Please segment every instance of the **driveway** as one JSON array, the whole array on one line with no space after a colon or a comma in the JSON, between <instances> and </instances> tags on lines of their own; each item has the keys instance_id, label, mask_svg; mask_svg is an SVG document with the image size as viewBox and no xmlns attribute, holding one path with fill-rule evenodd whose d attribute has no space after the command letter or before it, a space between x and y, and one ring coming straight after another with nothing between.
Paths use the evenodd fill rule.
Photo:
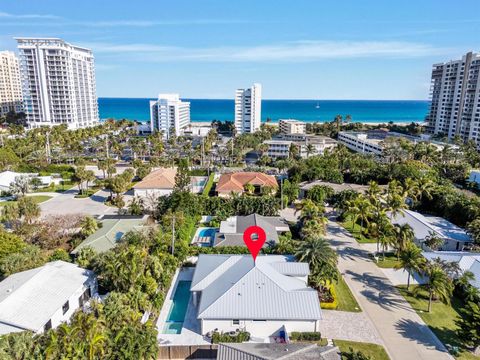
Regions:
<instances>
[{"instance_id":1,"label":"driveway","mask_svg":"<svg viewBox=\"0 0 480 360\"><path fill-rule=\"evenodd\" d=\"M55 215L78 214L84 214L94 216L98 216L104 214L115 214L117 209L112 207L109 207L103 204L103 203L110 193L104 190L100 190L89 198L78 199L74 197L79 191L73 188L63 193L60 193L51 199L40 204L42 216ZM36 193L36 195L41 195L44 193Z\"/></svg>"},{"instance_id":2,"label":"driveway","mask_svg":"<svg viewBox=\"0 0 480 360\"><path fill-rule=\"evenodd\" d=\"M363 249L345 229L335 221L335 217L331 215L327 227L327 237L332 245L337 251L339 255L339 261L338 266L346 281L360 305L365 315L370 319L381 338L389 356L393 360L417 359L422 360L434 360L453 359L444 346L412 308L385 275L372 261L367 250Z\"/></svg>"}]
</instances>

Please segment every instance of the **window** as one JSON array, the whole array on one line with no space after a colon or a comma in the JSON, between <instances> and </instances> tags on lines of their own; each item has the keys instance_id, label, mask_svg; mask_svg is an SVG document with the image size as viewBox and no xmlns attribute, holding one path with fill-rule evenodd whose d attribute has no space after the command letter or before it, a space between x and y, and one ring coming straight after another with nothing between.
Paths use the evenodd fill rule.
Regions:
<instances>
[{"instance_id":1,"label":"window","mask_svg":"<svg viewBox=\"0 0 480 360\"><path fill-rule=\"evenodd\" d=\"M90 288L87 288L82 295L81 295L79 299L79 304L81 308L88 300L91 296Z\"/></svg>"},{"instance_id":2,"label":"window","mask_svg":"<svg viewBox=\"0 0 480 360\"><path fill-rule=\"evenodd\" d=\"M240 320L238 319L233 319L232 321L232 325L239 325L240 324Z\"/></svg>"},{"instance_id":3,"label":"window","mask_svg":"<svg viewBox=\"0 0 480 360\"><path fill-rule=\"evenodd\" d=\"M63 314L65 314L69 309L69 302L67 299L67 301L62 307Z\"/></svg>"},{"instance_id":4,"label":"window","mask_svg":"<svg viewBox=\"0 0 480 360\"><path fill-rule=\"evenodd\" d=\"M52 328L52 322L50 319L44 326L44 331L46 332Z\"/></svg>"}]
</instances>

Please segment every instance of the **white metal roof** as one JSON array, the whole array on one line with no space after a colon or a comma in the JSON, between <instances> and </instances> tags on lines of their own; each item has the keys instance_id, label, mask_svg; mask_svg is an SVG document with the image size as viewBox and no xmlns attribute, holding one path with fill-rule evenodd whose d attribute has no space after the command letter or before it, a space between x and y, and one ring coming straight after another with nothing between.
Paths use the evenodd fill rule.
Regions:
<instances>
[{"instance_id":1,"label":"white metal roof","mask_svg":"<svg viewBox=\"0 0 480 360\"><path fill-rule=\"evenodd\" d=\"M11 332L11 326L16 327L22 330L31 330L36 332L41 329L58 309L79 289L93 279L93 273L74 264L61 261L53 261L41 267L11 275L0 283L0 334Z\"/></svg>"},{"instance_id":2,"label":"white metal roof","mask_svg":"<svg viewBox=\"0 0 480 360\"><path fill-rule=\"evenodd\" d=\"M393 218L393 223L398 224L409 224L412 228L417 239L424 239L431 231L443 239L450 239L462 242L467 242L471 241L470 238L464 230L445 219L444 218L421 214L417 212L409 210L404 210L404 214L399 214Z\"/></svg>"},{"instance_id":3,"label":"white metal roof","mask_svg":"<svg viewBox=\"0 0 480 360\"><path fill-rule=\"evenodd\" d=\"M469 283L475 287L480 290L480 254L478 253L461 252L453 251L433 251L431 252L423 252L423 255L426 259L431 261L438 258L444 261L451 262L458 262L459 267L462 272L468 271L473 272L475 279Z\"/></svg>"},{"instance_id":4,"label":"white metal roof","mask_svg":"<svg viewBox=\"0 0 480 360\"><path fill-rule=\"evenodd\" d=\"M282 274L279 270L286 272L299 272L301 277L305 275L305 266L300 263L296 266L283 266L277 264L292 261L291 257L276 255L266 255L258 256L255 266L251 255L200 255L197 264L192 284L191 291L201 291L198 317L202 319L229 319L286 320L290 319L303 320L314 320L321 319L321 311L317 293L314 289L308 287L304 281L298 277Z\"/></svg>"}]
</instances>

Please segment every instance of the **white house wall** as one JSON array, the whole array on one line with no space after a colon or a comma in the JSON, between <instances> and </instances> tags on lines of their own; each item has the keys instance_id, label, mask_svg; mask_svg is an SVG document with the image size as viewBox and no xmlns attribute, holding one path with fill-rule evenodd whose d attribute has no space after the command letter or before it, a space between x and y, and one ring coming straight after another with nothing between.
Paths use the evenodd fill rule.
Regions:
<instances>
[{"instance_id":1,"label":"white house wall","mask_svg":"<svg viewBox=\"0 0 480 360\"><path fill-rule=\"evenodd\" d=\"M270 320L264 321L240 320L239 324L233 324L232 320L202 320L202 334L205 334L216 329L223 332L235 331L237 329L244 329L250 333L254 337L267 337L273 335L277 335L284 325L288 332L311 332L318 331L319 327L316 320L293 321L291 320Z\"/></svg>"}]
</instances>

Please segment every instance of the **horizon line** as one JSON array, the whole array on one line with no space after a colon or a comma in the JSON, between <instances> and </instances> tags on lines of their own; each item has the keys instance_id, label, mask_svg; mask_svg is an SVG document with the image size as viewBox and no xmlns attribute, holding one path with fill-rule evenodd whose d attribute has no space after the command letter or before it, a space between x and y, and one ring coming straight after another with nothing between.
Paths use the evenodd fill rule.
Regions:
<instances>
[{"instance_id":1,"label":"horizon line","mask_svg":"<svg viewBox=\"0 0 480 360\"><path fill-rule=\"evenodd\" d=\"M329 99L307 98L302 99L298 98L291 99L285 98L271 98L269 99L263 99L261 100L274 101L423 101L430 102L430 99ZM126 97L104 96L97 96L98 99L102 98L105 99L150 99L154 100L158 97ZM189 100L229 100L234 101L234 98L207 98L185 97L180 97L180 99Z\"/></svg>"}]
</instances>

